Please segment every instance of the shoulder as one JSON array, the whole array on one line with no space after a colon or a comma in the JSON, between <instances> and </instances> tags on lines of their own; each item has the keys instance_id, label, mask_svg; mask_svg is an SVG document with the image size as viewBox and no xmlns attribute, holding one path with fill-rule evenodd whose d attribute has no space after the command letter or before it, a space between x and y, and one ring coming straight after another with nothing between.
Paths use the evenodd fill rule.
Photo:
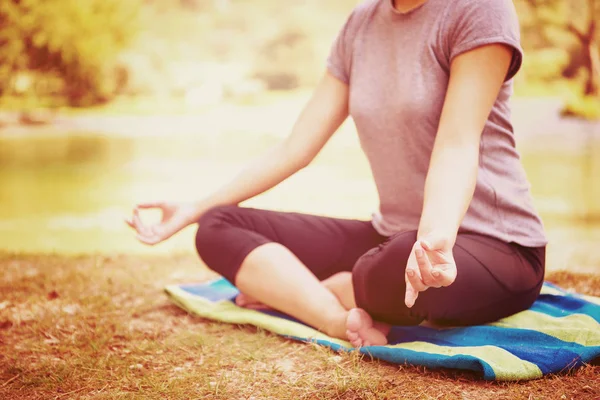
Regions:
<instances>
[{"instance_id":1,"label":"shoulder","mask_svg":"<svg viewBox=\"0 0 600 400\"><path fill-rule=\"evenodd\" d=\"M477 17L483 19L487 19L489 23L493 23L499 20L503 22L513 23L517 21L516 9L512 0L455 0L448 3L448 17L453 20L463 20Z\"/></svg>"},{"instance_id":2,"label":"shoulder","mask_svg":"<svg viewBox=\"0 0 600 400\"><path fill-rule=\"evenodd\" d=\"M358 15L364 15L369 13L377 7L381 1L391 1L389 0L363 0L355 7L353 13L355 13Z\"/></svg>"},{"instance_id":3,"label":"shoulder","mask_svg":"<svg viewBox=\"0 0 600 400\"><path fill-rule=\"evenodd\" d=\"M359 30L362 25L371 18L374 13L377 9L382 1L390 1L388 0L362 0L353 10L348 19L347 24L351 30L355 31Z\"/></svg>"},{"instance_id":4,"label":"shoulder","mask_svg":"<svg viewBox=\"0 0 600 400\"><path fill-rule=\"evenodd\" d=\"M501 43L513 48L513 58L506 80L510 79L519 69L522 63L523 53L520 43L520 32L518 19L515 7L512 0L453 0L448 8L445 20L445 29L441 30L445 51L450 61L458 55L483 45L495 43Z\"/></svg>"},{"instance_id":5,"label":"shoulder","mask_svg":"<svg viewBox=\"0 0 600 400\"><path fill-rule=\"evenodd\" d=\"M471 39L497 37L509 37L517 42L520 40L519 23L515 7L512 0L455 0L448 3L443 25L443 34L452 41L459 42L467 38Z\"/></svg>"},{"instance_id":6,"label":"shoulder","mask_svg":"<svg viewBox=\"0 0 600 400\"><path fill-rule=\"evenodd\" d=\"M515 9L514 5L513 0L455 0L448 2L449 7L464 11L465 9L472 8L488 8L505 9L503 8Z\"/></svg>"}]
</instances>

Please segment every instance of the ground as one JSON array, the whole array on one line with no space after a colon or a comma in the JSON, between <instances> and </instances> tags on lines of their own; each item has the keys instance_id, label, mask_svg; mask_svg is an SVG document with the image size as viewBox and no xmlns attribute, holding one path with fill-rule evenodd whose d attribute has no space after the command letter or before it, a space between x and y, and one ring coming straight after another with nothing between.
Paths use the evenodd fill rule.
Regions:
<instances>
[{"instance_id":1,"label":"ground","mask_svg":"<svg viewBox=\"0 0 600 400\"><path fill-rule=\"evenodd\" d=\"M516 383L484 382L472 374L446 370L434 371L416 367L393 365L364 358L355 353L339 354L318 346L293 342L251 327L225 325L189 315L169 302L162 290L165 284L205 280L212 276L193 255L140 257L136 256L92 256L24 255L3 253L0 259L0 398L9 399L283 399L600 399L600 366L589 366L561 375L533 381ZM600 297L600 276L553 272L547 278L564 287Z\"/></svg>"}]
</instances>

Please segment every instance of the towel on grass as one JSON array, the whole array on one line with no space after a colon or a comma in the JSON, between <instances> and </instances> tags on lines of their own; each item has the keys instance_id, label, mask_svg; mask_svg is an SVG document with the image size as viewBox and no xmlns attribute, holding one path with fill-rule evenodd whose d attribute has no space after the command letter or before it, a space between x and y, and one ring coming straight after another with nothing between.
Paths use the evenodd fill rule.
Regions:
<instances>
[{"instance_id":1,"label":"towel on grass","mask_svg":"<svg viewBox=\"0 0 600 400\"><path fill-rule=\"evenodd\" d=\"M468 370L480 372L485 380L526 380L539 378L547 374L564 372L588 363L600 362L600 298L569 293L549 283L545 283L540 296L530 309L490 324L466 327L437 329L419 326L413 327L393 327L389 337L390 343L385 346L362 347L359 351L379 359L394 363L420 365L432 368L447 368ZM220 279L200 284L167 286L166 292L176 304L191 313L213 320L237 324L250 324L293 339L314 342L338 350L352 350L350 343L330 337L309 327L286 315L273 311L257 311L236 306L233 302L239 291L225 279Z\"/></svg>"}]
</instances>

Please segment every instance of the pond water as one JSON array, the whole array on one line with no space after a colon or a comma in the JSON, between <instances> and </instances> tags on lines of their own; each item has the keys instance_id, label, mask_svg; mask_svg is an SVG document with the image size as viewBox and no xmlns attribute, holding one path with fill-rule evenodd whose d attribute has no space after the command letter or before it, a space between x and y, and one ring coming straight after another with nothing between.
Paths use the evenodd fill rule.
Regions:
<instances>
[{"instance_id":1,"label":"pond water","mask_svg":"<svg viewBox=\"0 0 600 400\"><path fill-rule=\"evenodd\" d=\"M162 245L150 248L137 243L123 221L137 201L159 199L190 200L200 198L233 176L240 168L278 140L278 135L267 133L257 134L239 130L209 134L184 133L153 135L104 134L40 128L0 137L0 250L24 252L95 253L119 252L136 253L193 252L193 227ZM591 140L583 146L570 147L529 145L522 149L523 161L531 181L537 206L544 218L551 241L549 252L550 268L567 268L582 271L600 271L600 182L600 140ZM376 203L375 192L366 163L355 140L345 134L329 143L314 164L277 188L249 202L252 206L317 213L334 216L367 218Z\"/></svg>"}]
</instances>

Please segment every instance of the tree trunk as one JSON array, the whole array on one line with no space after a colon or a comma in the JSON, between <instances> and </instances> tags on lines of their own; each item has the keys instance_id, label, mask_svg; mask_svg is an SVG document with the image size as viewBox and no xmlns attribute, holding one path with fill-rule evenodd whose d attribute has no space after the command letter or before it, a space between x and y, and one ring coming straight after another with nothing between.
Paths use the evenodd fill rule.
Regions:
<instances>
[{"instance_id":1,"label":"tree trunk","mask_svg":"<svg viewBox=\"0 0 600 400\"><path fill-rule=\"evenodd\" d=\"M595 5L596 0L588 0L588 9L590 16L589 25L586 34L582 37L585 52L586 68L588 73L588 77L585 88L585 95L594 96L598 96L600 93L600 60L599 47L596 40L597 22L595 17L596 11Z\"/></svg>"},{"instance_id":2,"label":"tree trunk","mask_svg":"<svg viewBox=\"0 0 600 400\"><path fill-rule=\"evenodd\" d=\"M586 58L586 63L585 68L587 69L588 75L587 81L585 87L585 94L591 96L596 96L600 95L600 54L599 47L593 37L585 44Z\"/></svg>"}]
</instances>

